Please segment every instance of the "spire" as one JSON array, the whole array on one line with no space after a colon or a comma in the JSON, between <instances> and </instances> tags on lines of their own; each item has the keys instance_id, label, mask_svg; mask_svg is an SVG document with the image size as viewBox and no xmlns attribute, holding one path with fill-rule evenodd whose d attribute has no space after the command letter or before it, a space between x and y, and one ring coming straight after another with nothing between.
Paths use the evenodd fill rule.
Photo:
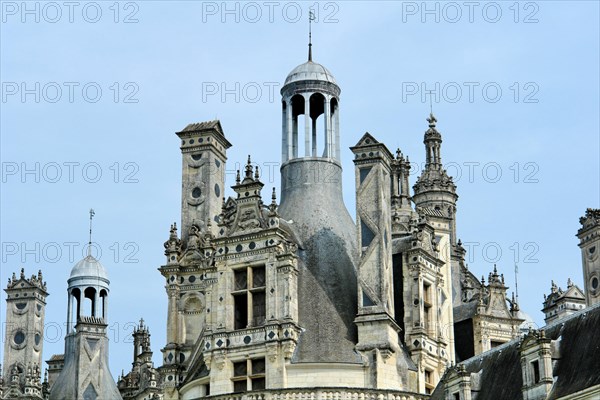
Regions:
<instances>
[{"instance_id":1,"label":"spire","mask_svg":"<svg viewBox=\"0 0 600 400\"><path fill-rule=\"evenodd\" d=\"M313 11L311 10L309 10L309 44L308 61L311 62L312 62L312 38L311 25L313 20L315 20L315 16Z\"/></svg>"},{"instance_id":2,"label":"spire","mask_svg":"<svg viewBox=\"0 0 600 400\"><path fill-rule=\"evenodd\" d=\"M92 220L95 214L94 210L90 208L89 213L90 217L89 234L88 252L88 256L91 256L91 252L92 236Z\"/></svg>"}]
</instances>

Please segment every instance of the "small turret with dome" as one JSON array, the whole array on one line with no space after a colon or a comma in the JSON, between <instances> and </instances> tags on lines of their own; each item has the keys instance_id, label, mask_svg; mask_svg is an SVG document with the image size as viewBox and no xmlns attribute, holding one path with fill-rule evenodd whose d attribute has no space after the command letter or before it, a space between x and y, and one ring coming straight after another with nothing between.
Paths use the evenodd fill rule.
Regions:
<instances>
[{"instance_id":1,"label":"small turret with dome","mask_svg":"<svg viewBox=\"0 0 600 400\"><path fill-rule=\"evenodd\" d=\"M108 295L110 283L107 272L99 261L91 255L91 249L92 219L95 211L90 210L90 237L88 245L88 254L72 268L68 282L67 331L65 342L64 366L51 389L49 400L60 400L88 398L122 399L108 366L108 337L106 336Z\"/></svg>"},{"instance_id":2,"label":"small turret with dome","mask_svg":"<svg viewBox=\"0 0 600 400\"><path fill-rule=\"evenodd\" d=\"M312 60L312 42L309 37L309 46L308 61L295 67L288 75L281 90L283 130L282 135L282 163L298 158L307 157L320 157L340 161L339 128L339 98L341 91L335 79L330 71L322 65ZM300 117L304 117L304 141L300 141ZM322 130L318 128L320 118L322 122ZM322 144L317 143L321 135ZM299 148L303 147L304 152Z\"/></svg>"}]
</instances>

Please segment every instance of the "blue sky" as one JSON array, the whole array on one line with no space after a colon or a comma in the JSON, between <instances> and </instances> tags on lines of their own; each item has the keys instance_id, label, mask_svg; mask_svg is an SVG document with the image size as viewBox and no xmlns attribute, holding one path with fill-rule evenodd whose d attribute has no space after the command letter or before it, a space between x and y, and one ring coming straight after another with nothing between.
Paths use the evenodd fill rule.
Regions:
<instances>
[{"instance_id":1,"label":"blue sky","mask_svg":"<svg viewBox=\"0 0 600 400\"><path fill-rule=\"evenodd\" d=\"M265 186L279 188L281 122L279 90L288 72L306 60L308 8L315 7L318 19L313 26L314 60L328 67L341 87L340 113L345 203L354 216L353 166L349 149L367 131L394 150L398 147L415 163L414 183L424 159L423 135L430 106L427 91L433 89L433 109L443 136L442 159L459 188L457 234L468 247L467 261L475 275L489 274L495 262L514 291L514 264L519 264L520 306L542 325L541 303L552 279L564 287L569 277L582 287L581 258L575 235L586 207L600 207L599 76L599 7L596 1L480 2L320 2L119 2L80 2L72 10L61 3L27 2L28 14L19 2L2 2L1 47L1 155L2 159L1 226L1 282L23 266L29 275L42 268L49 287L44 358L63 352L67 278L71 268L82 256L88 233L88 209L95 208L94 240L102 251L101 260L112 280L109 316L110 364L114 375L131 367L129 333L141 316L150 326L156 365L160 365L160 348L165 345L166 299L163 279L156 269L164 262L163 247L171 223L180 219L181 162L177 132L190 123L219 118L232 147L229 152L227 186L233 184L235 168L249 155L262 167Z\"/></svg>"}]
</instances>

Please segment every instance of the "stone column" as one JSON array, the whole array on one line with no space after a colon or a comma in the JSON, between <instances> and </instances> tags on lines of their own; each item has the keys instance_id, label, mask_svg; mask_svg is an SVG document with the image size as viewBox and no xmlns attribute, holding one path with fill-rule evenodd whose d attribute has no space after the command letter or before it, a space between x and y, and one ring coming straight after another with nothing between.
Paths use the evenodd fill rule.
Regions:
<instances>
[{"instance_id":1,"label":"stone column","mask_svg":"<svg viewBox=\"0 0 600 400\"><path fill-rule=\"evenodd\" d=\"M286 124L287 119L287 115L286 115L288 107L286 101L282 99L282 151L281 157L282 163L289 159L287 151L288 151L288 132ZM285 108L283 108L283 105L285 105Z\"/></svg>"},{"instance_id":2,"label":"stone column","mask_svg":"<svg viewBox=\"0 0 600 400\"><path fill-rule=\"evenodd\" d=\"M292 103L290 99L286 108L286 117L287 121L286 126L286 130L285 134L287 135L286 144L287 142L287 153L286 160L292 159L294 152L294 148L293 125L293 113Z\"/></svg>"},{"instance_id":3,"label":"stone column","mask_svg":"<svg viewBox=\"0 0 600 400\"><path fill-rule=\"evenodd\" d=\"M108 323L108 292L103 298L102 317L105 323Z\"/></svg>"},{"instance_id":4,"label":"stone column","mask_svg":"<svg viewBox=\"0 0 600 400\"><path fill-rule=\"evenodd\" d=\"M175 343L177 339L178 320L177 315L177 290L174 288L167 288L168 296L168 312L167 335L167 343Z\"/></svg>"},{"instance_id":5,"label":"stone column","mask_svg":"<svg viewBox=\"0 0 600 400\"><path fill-rule=\"evenodd\" d=\"M72 298L71 291L68 290L68 297L67 316L67 323L66 334L68 334L71 332L72 320Z\"/></svg>"},{"instance_id":6,"label":"stone column","mask_svg":"<svg viewBox=\"0 0 600 400\"><path fill-rule=\"evenodd\" d=\"M330 99L328 95L324 100L324 137L325 142L324 157L330 157L334 156L332 149L333 140L332 136L331 123Z\"/></svg>"},{"instance_id":7,"label":"stone column","mask_svg":"<svg viewBox=\"0 0 600 400\"><path fill-rule=\"evenodd\" d=\"M312 126L312 144L311 142L312 148L312 155L313 157L317 157L317 128L316 119L311 118Z\"/></svg>"},{"instance_id":8,"label":"stone column","mask_svg":"<svg viewBox=\"0 0 600 400\"><path fill-rule=\"evenodd\" d=\"M335 113L335 121L334 125L335 133L333 136L335 137L335 158L340 161L340 135L339 120L339 116L340 110L339 99L338 101L338 106Z\"/></svg>"},{"instance_id":9,"label":"stone column","mask_svg":"<svg viewBox=\"0 0 600 400\"><path fill-rule=\"evenodd\" d=\"M305 156L308 157L310 156L310 93L306 93L305 96L305 110L304 108L305 114Z\"/></svg>"},{"instance_id":10,"label":"stone column","mask_svg":"<svg viewBox=\"0 0 600 400\"><path fill-rule=\"evenodd\" d=\"M92 316L97 317L98 317L98 314L99 292L97 287L94 293L94 296L92 308Z\"/></svg>"}]
</instances>

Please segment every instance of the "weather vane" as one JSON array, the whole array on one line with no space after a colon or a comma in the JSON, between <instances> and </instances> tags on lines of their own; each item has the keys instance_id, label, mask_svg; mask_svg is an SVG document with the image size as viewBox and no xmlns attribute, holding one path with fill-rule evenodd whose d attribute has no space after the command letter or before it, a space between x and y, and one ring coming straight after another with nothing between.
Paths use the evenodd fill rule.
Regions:
<instances>
[{"instance_id":1,"label":"weather vane","mask_svg":"<svg viewBox=\"0 0 600 400\"><path fill-rule=\"evenodd\" d=\"M313 9L309 9L309 51L308 60L311 61L312 61L312 34L311 25L313 20L317 20L316 19Z\"/></svg>"},{"instance_id":2,"label":"weather vane","mask_svg":"<svg viewBox=\"0 0 600 400\"><path fill-rule=\"evenodd\" d=\"M88 254L89 255L91 255L92 234L92 220L95 214L94 210L90 208L89 213L90 218L89 233Z\"/></svg>"},{"instance_id":3,"label":"weather vane","mask_svg":"<svg viewBox=\"0 0 600 400\"><path fill-rule=\"evenodd\" d=\"M433 114L432 111L432 101L433 95L432 97L433 90L428 90L425 92L429 95L430 109L430 113Z\"/></svg>"}]
</instances>

